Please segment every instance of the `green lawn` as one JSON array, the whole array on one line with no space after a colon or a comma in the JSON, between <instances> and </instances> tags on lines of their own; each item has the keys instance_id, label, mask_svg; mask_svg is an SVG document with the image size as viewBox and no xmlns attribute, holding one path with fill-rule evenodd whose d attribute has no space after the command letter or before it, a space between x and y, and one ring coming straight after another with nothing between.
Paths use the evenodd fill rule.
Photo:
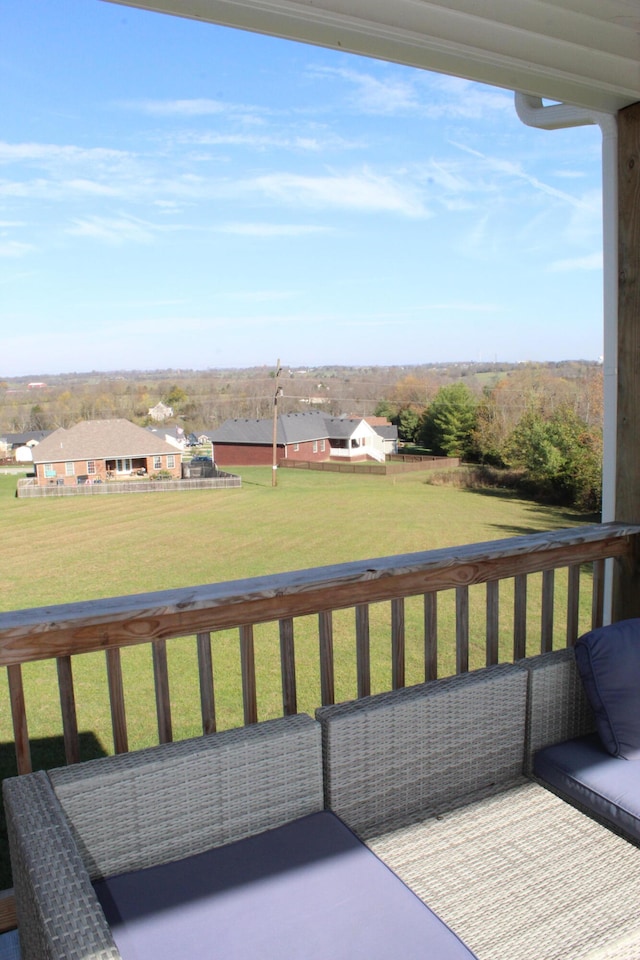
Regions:
<instances>
[{"instance_id":1,"label":"green lawn","mask_svg":"<svg viewBox=\"0 0 640 960\"><path fill-rule=\"evenodd\" d=\"M242 489L178 493L18 500L14 496L15 478L0 477L0 520L6 550L0 583L0 602L4 610L172 588L493 539L586 522L584 517L510 497L429 486L421 474L387 477L279 470L277 488L271 486L271 468L241 468ZM106 751L112 749L102 654L74 658L80 728L96 737ZM156 740L150 649L146 647L123 651L133 747ZM198 733L195 642L190 637L169 642L175 736ZM45 738L60 734L60 718L53 664L44 662L24 667L30 735ZM224 727L242 722L237 632L215 633L213 647L219 722ZM260 715L266 717L280 712L278 632L276 624L256 628ZM312 711L320 698L316 618L296 620L296 650L300 708ZM355 697L354 611L334 614L338 698ZM378 690L390 687L390 605L380 604L371 607L373 687ZM419 599L407 602L407 682L422 680L422 611ZM442 595L439 614L441 673L453 672L453 591ZM484 653L484 590L471 588L471 666L481 666ZM501 589L504 658L510 657L512 605L509 582ZM529 594L534 652L539 620L539 585L532 577ZM562 580L558 578L558 643L563 642ZM0 711L0 740L11 741L8 710ZM585 600L583 616L586 627L589 613Z\"/></svg>"},{"instance_id":2,"label":"green lawn","mask_svg":"<svg viewBox=\"0 0 640 960\"><path fill-rule=\"evenodd\" d=\"M277 488L271 486L271 468L237 468L243 479L242 489L129 495L18 500L15 495L16 477L0 476L0 523L5 557L0 570L0 606L5 610L185 586L506 537L589 522L590 518L511 497L428 486L422 474L387 477L279 470ZM63 762L60 713L54 663L27 664L24 675L30 737L35 738L34 766L49 766ZM83 758L113 751L103 654L74 657L73 665ZM146 646L122 651L131 748L157 742L150 649ZM199 734L196 654L193 637L169 641L174 738ZM219 726L242 723L237 632L214 634L213 646ZM261 719L281 713L277 625L256 628L259 709ZM320 700L316 618L295 621L299 709L311 712ZM356 692L353 610L336 613L334 621L337 699L351 699ZM388 603L371 608L373 690L390 688ZM407 602L407 681L414 684L423 678L420 600ZM0 678L0 777L15 771L5 675ZM471 644L472 667L482 665L484 637L484 592L472 587ZM446 594L440 610L442 673L453 672L453 597ZM504 658L511 656L511 597L508 583L502 592ZM529 593L534 651L539 620L539 587L533 577ZM562 578L557 587L559 616L562 620ZM589 612L585 601L582 619L586 628ZM9 881L0 873L0 890Z\"/></svg>"}]
</instances>

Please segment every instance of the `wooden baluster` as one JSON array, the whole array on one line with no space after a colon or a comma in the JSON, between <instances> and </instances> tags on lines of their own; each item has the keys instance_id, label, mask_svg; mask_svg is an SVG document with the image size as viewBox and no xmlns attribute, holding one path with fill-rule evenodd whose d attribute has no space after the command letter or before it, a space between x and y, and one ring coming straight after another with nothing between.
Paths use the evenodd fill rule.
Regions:
<instances>
[{"instance_id":1,"label":"wooden baluster","mask_svg":"<svg viewBox=\"0 0 640 960\"><path fill-rule=\"evenodd\" d=\"M71 660L69 656L57 657L57 668L63 728L66 764L72 764L79 762L80 758L79 742Z\"/></svg>"},{"instance_id":2,"label":"wooden baluster","mask_svg":"<svg viewBox=\"0 0 640 960\"><path fill-rule=\"evenodd\" d=\"M250 724L256 723L258 718L257 711L257 697L254 640L253 625L249 624L240 626L240 645L244 722Z\"/></svg>"},{"instance_id":3,"label":"wooden baluster","mask_svg":"<svg viewBox=\"0 0 640 960\"><path fill-rule=\"evenodd\" d=\"M152 650L156 706L159 740L160 744L172 742L172 726L167 657L166 642L163 638L152 642Z\"/></svg>"},{"instance_id":4,"label":"wooden baluster","mask_svg":"<svg viewBox=\"0 0 640 960\"><path fill-rule=\"evenodd\" d=\"M553 648L554 604L555 571L552 569L543 571L542 579L542 599L541 622L541 653L550 652Z\"/></svg>"},{"instance_id":5,"label":"wooden baluster","mask_svg":"<svg viewBox=\"0 0 640 960\"><path fill-rule=\"evenodd\" d=\"M319 628L320 666L321 702L323 706L335 703L335 677L333 635L333 617L331 611L321 611L318 616Z\"/></svg>"},{"instance_id":6,"label":"wooden baluster","mask_svg":"<svg viewBox=\"0 0 640 960\"><path fill-rule=\"evenodd\" d=\"M469 591L467 586L456 586L456 671L458 674L468 672L469 668Z\"/></svg>"},{"instance_id":7,"label":"wooden baluster","mask_svg":"<svg viewBox=\"0 0 640 960\"><path fill-rule=\"evenodd\" d=\"M283 699L283 709L284 715L296 714L297 710L297 692L295 666L294 628L292 618L281 619L279 624L280 636L281 664Z\"/></svg>"},{"instance_id":8,"label":"wooden baluster","mask_svg":"<svg viewBox=\"0 0 640 960\"><path fill-rule=\"evenodd\" d=\"M21 664L8 666L7 670L10 699L14 736L17 767L18 774L24 774L32 772L32 765L28 733Z\"/></svg>"},{"instance_id":9,"label":"wooden baluster","mask_svg":"<svg viewBox=\"0 0 640 960\"><path fill-rule=\"evenodd\" d=\"M580 568L580 564L573 564L568 569L568 598L567 621L567 646L572 646L578 638L579 626L579 590Z\"/></svg>"},{"instance_id":10,"label":"wooden baluster","mask_svg":"<svg viewBox=\"0 0 640 960\"><path fill-rule=\"evenodd\" d=\"M370 639L369 608L368 604L358 604L355 609L356 631L357 673L357 697L361 698L370 695L371 689L370 654Z\"/></svg>"},{"instance_id":11,"label":"wooden baluster","mask_svg":"<svg viewBox=\"0 0 640 960\"><path fill-rule=\"evenodd\" d=\"M115 753L128 753L128 737L120 650L116 647L105 650L106 656L107 674L114 745Z\"/></svg>"},{"instance_id":12,"label":"wooden baluster","mask_svg":"<svg viewBox=\"0 0 640 960\"><path fill-rule=\"evenodd\" d=\"M213 669L211 646L211 635L209 631L196 634L198 659L200 696L203 735L216 732L215 699Z\"/></svg>"},{"instance_id":13,"label":"wooden baluster","mask_svg":"<svg viewBox=\"0 0 640 960\"><path fill-rule=\"evenodd\" d=\"M515 583L514 590L514 660L518 660L526 657L526 632L527 610L527 574L519 574L514 579Z\"/></svg>"},{"instance_id":14,"label":"wooden baluster","mask_svg":"<svg viewBox=\"0 0 640 960\"><path fill-rule=\"evenodd\" d=\"M405 604L403 598L398 598L391 601L391 624L392 636L391 640L392 650L392 689L398 689L405 686L405 652L406 648L405 627Z\"/></svg>"},{"instance_id":15,"label":"wooden baluster","mask_svg":"<svg viewBox=\"0 0 640 960\"><path fill-rule=\"evenodd\" d=\"M605 559L593 561L592 605L591 622L591 628L595 629L603 625L604 607Z\"/></svg>"},{"instance_id":16,"label":"wooden baluster","mask_svg":"<svg viewBox=\"0 0 640 960\"><path fill-rule=\"evenodd\" d=\"M486 585L486 666L497 664L499 660L499 581L488 581Z\"/></svg>"},{"instance_id":17,"label":"wooden baluster","mask_svg":"<svg viewBox=\"0 0 640 960\"><path fill-rule=\"evenodd\" d=\"M424 593L424 639L425 681L436 680L438 675L438 651L437 600L438 596L436 592Z\"/></svg>"}]
</instances>

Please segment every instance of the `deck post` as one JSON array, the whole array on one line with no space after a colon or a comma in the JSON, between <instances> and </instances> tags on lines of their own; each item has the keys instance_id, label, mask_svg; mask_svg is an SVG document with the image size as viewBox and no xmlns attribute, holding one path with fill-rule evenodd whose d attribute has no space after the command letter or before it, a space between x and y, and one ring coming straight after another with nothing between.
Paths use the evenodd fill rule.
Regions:
<instances>
[{"instance_id":1,"label":"deck post","mask_svg":"<svg viewBox=\"0 0 640 960\"><path fill-rule=\"evenodd\" d=\"M640 104L636 103L618 113L618 246L619 268L618 292L617 399L617 443L615 495L615 520L628 522L640 519ZM637 547L629 557L615 561L613 579L613 602L612 617L614 621L640 615L640 571Z\"/></svg>"}]
</instances>

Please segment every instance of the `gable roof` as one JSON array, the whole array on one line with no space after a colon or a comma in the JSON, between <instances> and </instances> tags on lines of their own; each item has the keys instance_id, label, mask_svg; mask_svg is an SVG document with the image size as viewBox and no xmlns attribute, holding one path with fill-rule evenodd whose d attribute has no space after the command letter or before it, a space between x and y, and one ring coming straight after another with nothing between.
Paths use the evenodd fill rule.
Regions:
<instances>
[{"instance_id":1,"label":"gable roof","mask_svg":"<svg viewBox=\"0 0 640 960\"><path fill-rule=\"evenodd\" d=\"M279 416L277 423L277 444L282 445L326 439L342 439L350 437L362 423L367 423L363 418L330 417L318 411L310 411L302 413L295 413ZM273 419L252 420L248 419L233 419L227 421L210 435L213 443L224 443L266 445L273 443ZM368 427L373 432L375 428Z\"/></svg>"},{"instance_id":2,"label":"gable roof","mask_svg":"<svg viewBox=\"0 0 640 960\"><path fill-rule=\"evenodd\" d=\"M176 448L147 430L124 419L95 421L83 421L68 429L61 428L55 431L34 448L34 463L69 461L92 459L140 457L164 454L179 454Z\"/></svg>"},{"instance_id":3,"label":"gable roof","mask_svg":"<svg viewBox=\"0 0 640 960\"><path fill-rule=\"evenodd\" d=\"M121 0L111 0L127 5L232 26L418 67L597 110L613 112L640 100L640 14L637 3L626 0L487 0L483 3L471 0L312 0Z\"/></svg>"},{"instance_id":4,"label":"gable roof","mask_svg":"<svg viewBox=\"0 0 640 960\"><path fill-rule=\"evenodd\" d=\"M257 444L262 445L273 443L273 419L246 419L238 418L228 420L209 435L213 443ZM323 415L315 411L306 413L279 415L277 423L277 444L284 445L318 439L327 439L329 436Z\"/></svg>"}]
</instances>

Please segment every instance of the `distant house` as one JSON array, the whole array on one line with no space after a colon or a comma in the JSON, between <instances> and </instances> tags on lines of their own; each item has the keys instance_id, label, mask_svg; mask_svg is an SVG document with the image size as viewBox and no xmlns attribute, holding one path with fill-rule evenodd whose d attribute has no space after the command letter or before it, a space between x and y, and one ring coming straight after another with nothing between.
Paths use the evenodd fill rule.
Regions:
<instances>
[{"instance_id":1,"label":"distant house","mask_svg":"<svg viewBox=\"0 0 640 960\"><path fill-rule=\"evenodd\" d=\"M398 451L398 429L396 425L392 424L384 417L376 417L373 416L365 418L367 422L378 434L381 438L383 443L383 448L385 455L396 454Z\"/></svg>"},{"instance_id":2,"label":"distant house","mask_svg":"<svg viewBox=\"0 0 640 960\"><path fill-rule=\"evenodd\" d=\"M385 460L384 441L380 434L362 418L339 418L327 416L317 411L278 416L276 434L277 460L292 459L308 461L319 461L332 459L354 461L371 459L381 461ZM264 465L272 463L273 451L273 420L232 419L227 421L210 435L214 446L216 464L221 465Z\"/></svg>"},{"instance_id":3,"label":"distant house","mask_svg":"<svg viewBox=\"0 0 640 960\"><path fill-rule=\"evenodd\" d=\"M148 410L148 416L153 420L157 422L161 422L173 416L173 409L169 406L160 401L153 407Z\"/></svg>"},{"instance_id":4,"label":"distant house","mask_svg":"<svg viewBox=\"0 0 640 960\"><path fill-rule=\"evenodd\" d=\"M175 477L181 476L182 454L164 440L124 419L84 421L68 429L60 429L53 432L34 449L33 458L37 483L75 484L79 482L98 482L135 475L147 475L163 470Z\"/></svg>"},{"instance_id":5,"label":"distant house","mask_svg":"<svg viewBox=\"0 0 640 960\"><path fill-rule=\"evenodd\" d=\"M17 462L24 463L32 463L32 449L52 432L50 431L38 430L40 431L29 431L17 433L8 433L0 437L0 455L12 455Z\"/></svg>"},{"instance_id":6,"label":"distant house","mask_svg":"<svg viewBox=\"0 0 640 960\"><path fill-rule=\"evenodd\" d=\"M184 450L187 445L187 439L183 428L178 426L170 427L148 427L149 432L162 439L177 449Z\"/></svg>"}]
</instances>

